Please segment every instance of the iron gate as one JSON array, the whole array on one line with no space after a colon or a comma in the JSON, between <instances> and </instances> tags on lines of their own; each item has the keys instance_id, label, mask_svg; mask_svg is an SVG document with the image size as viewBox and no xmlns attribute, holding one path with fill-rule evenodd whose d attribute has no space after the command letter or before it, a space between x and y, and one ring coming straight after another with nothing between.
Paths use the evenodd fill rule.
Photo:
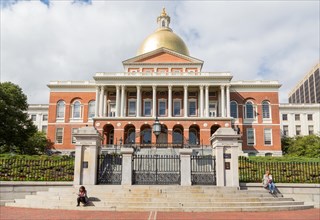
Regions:
<instances>
[{"instance_id":1,"label":"iron gate","mask_svg":"<svg viewBox=\"0 0 320 220\"><path fill-rule=\"evenodd\" d=\"M100 184L121 184L122 174L122 155L114 154L113 155L109 154L102 154L98 156L98 168L97 173L98 171L97 179L97 183Z\"/></svg>"},{"instance_id":2,"label":"iron gate","mask_svg":"<svg viewBox=\"0 0 320 220\"><path fill-rule=\"evenodd\" d=\"M191 181L193 185L216 185L216 161L215 156L209 155L204 155L200 156L191 156Z\"/></svg>"},{"instance_id":3,"label":"iron gate","mask_svg":"<svg viewBox=\"0 0 320 220\"><path fill-rule=\"evenodd\" d=\"M180 176L181 178L180 169L180 155L133 155L133 184L139 184L143 185L147 184L152 185L163 185L180 184Z\"/></svg>"}]
</instances>

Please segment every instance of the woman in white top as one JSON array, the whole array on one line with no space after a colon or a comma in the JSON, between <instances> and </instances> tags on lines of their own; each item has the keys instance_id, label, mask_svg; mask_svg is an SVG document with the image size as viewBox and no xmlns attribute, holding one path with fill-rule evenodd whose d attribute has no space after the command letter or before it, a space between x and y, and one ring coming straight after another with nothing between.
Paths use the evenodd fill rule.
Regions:
<instances>
[{"instance_id":1,"label":"woman in white top","mask_svg":"<svg viewBox=\"0 0 320 220\"><path fill-rule=\"evenodd\" d=\"M264 188L267 188L267 186L270 192L271 193L273 194L274 193L275 185L273 181L272 176L268 170L267 170L263 177L263 184Z\"/></svg>"}]
</instances>

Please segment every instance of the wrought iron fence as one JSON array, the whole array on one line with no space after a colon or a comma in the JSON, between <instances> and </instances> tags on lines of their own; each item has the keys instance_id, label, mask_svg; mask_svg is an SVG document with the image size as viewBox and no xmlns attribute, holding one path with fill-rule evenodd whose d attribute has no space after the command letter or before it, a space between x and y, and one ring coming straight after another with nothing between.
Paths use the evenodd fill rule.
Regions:
<instances>
[{"instance_id":1,"label":"wrought iron fence","mask_svg":"<svg viewBox=\"0 0 320 220\"><path fill-rule=\"evenodd\" d=\"M133 184L142 184L159 185L180 184L180 155L134 155L133 160Z\"/></svg>"},{"instance_id":2,"label":"wrought iron fence","mask_svg":"<svg viewBox=\"0 0 320 220\"><path fill-rule=\"evenodd\" d=\"M216 185L216 161L214 156L210 155L204 155L200 156L191 156L191 181L193 185Z\"/></svg>"},{"instance_id":3,"label":"wrought iron fence","mask_svg":"<svg viewBox=\"0 0 320 220\"><path fill-rule=\"evenodd\" d=\"M98 158L97 183L100 184L121 184L122 176L122 155L116 154L102 154L98 156Z\"/></svg>"},{"instance_id":4,"label":"wrought iron fence","mask_svg":"<svg viewBox=\"0 0 320 220\"><path fill-rule=\"evenodd\" d=\"M0 180L3 181L73 181L74 173L74 158L66 158L59 160L37 160L15 159L0 159Z\"/></svg>"},{"instance_id":5,"label":"wrought iron fence","mask_svg":"<svg viewBox=\"0 0 320 220\"><path fill-rule=\"evenodd\" d=\"M266 170L269 170L272 175L275 182L282 183L320 183L320 162L278 162L280 161L274 162L259 162L253 161L248 158L244 157L239 157L239 170L240 182L262 182L262 178Z\"/></svg>"}]
</instances>

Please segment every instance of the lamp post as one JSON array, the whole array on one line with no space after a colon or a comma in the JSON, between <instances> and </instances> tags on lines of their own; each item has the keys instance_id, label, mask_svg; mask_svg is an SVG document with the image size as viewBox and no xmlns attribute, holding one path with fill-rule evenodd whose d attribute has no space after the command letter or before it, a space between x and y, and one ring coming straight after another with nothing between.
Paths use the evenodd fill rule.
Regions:
<instances>
[{"instance_id":1,"label":"lamp post","mask_svg":"<svg viewBox=\"0 0 320 220\"><path fill-rule=\"evenodd\" d=\"M158 141L158 136L160 135L161 131L161 125L157 116L156 117L155 121L154 123L152 127L153 127L153 133L155 134L156 138L156 144Z\"/></svg>"}]
</instances>

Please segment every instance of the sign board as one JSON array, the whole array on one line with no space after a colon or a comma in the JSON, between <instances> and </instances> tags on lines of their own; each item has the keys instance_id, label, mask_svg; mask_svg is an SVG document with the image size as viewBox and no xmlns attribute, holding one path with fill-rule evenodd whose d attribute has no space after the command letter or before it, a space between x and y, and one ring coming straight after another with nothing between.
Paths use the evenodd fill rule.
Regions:
<instances>
[{"instance_id":1,"label":"sign board","mask_svg":"<svg viewBox=\"0 0 320 220\"><path fill-rule=\"evenodd\" d=\"M224 153L224 159L231 159L231 154L229 153Z\"/></svg>"},{"instance_id":2,"label":"sign board","mask_svg":"<svg viewBox=\"0 0 320 220\"><path fill-rule=\"evenodd\" d=\"M82 167L84 168L88 168L88 161L83 161Z\"/></svg>"}]
</instances>

